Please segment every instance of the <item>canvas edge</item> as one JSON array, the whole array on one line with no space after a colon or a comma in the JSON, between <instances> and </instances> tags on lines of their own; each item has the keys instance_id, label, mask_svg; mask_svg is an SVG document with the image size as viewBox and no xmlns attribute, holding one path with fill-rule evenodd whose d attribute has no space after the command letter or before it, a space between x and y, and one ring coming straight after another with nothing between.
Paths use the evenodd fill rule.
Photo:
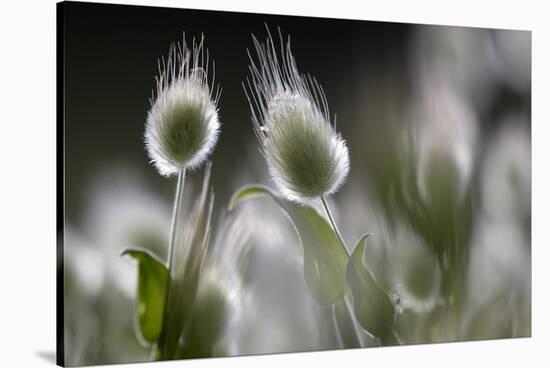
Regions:
<instances>
[{"instance_id":1,"label":"canvas edge","mask_svg":"<svg viewBox=\"0 0 550 368\"><path fill-rule=\"evenodd\" d=\"M62 1L56 4L56 209L57 262L56 281L56 364L60 366L65 366L65 351L64 310L64 220L65 216L64 199L65 172L64 167L64 124L65 116L64 112L65 72L65 5Z\"/></svg>"}]
</instances>

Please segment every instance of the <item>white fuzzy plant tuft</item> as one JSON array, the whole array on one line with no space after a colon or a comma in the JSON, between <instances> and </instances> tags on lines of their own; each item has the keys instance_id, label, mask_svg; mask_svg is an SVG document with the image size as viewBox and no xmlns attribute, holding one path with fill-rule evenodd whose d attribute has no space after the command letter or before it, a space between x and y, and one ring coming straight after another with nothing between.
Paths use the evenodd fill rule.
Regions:
<instances>
[{"instance_id":1,"label":"white fuzzy plant tuft","mask_svg":"<svg viewBox=\"0 0 550 368\"><path fill-rule=\"evenodd\" d=\"M349 171L349 153L345 142L330 122L328 105L323 90L313 77L299 73L290 46L289 38L285 45L279 31L280 48L276 49L273 39L268 29L268 37L266 43L262 45L253 35L253 40L257 55L257 61L249 54L251 76L244 87L251 107L254 130L259 140L262 152L267 160L269 171L277 187L286 198L292 201L301 202L335 193L345 181Z\"/></svg>"},{"instance_id":2,"label":"white fuzzy plant tuft","mask_svg":"<svg viewBox=\"0 0 550 368\"><path fill-rule=\"evenodd\" d=\"M174 201L167 264L168 271L161 333L158 341L159 355L162 359L171 359L177 355L177 348L185 311L181 305L180 284L191 282L192 287L185 286L193 293L194 281L198 275L195 256L190 267L187 261L182 263L182 252L192 252L203 255L193 242L199 241L193 235L191 243L186 239L187 231L182 225L187 218L183 204L186 171L200 167L207 159L217 143L220 127L217 106L220 94L219 87L213 93L214 75L209 82L208 74L209 60L208 50L204 49L204 35L197 43L194 38L190 48L187 46L184 33L182 44L171 45L167 61L162 58L159 62L159 74L156 78L156 88L151 99L151 107L147 116L145 131L145 146L150 159L160 174L167 177L177 174L177 183ZM212 205L206 204L205 195L201 195L200 218L207 205L209 221ZM204 188L209 187L208 182L211 165L207 163ZM207 234L200 245L207 244ZM208 233L209 222L207 222L205 233ZM187 277L190 271L193 277ZM186 267L183 273L182 264Z\"/></svg>"},{"instance_id":3,"label":"white fuzzy plant tuft","mask_svg":"<svg viewBox=\"0 0 550 368\"><path fill-rule=\"evenodd\" d=\"M184 34L182 43L171 46L167 61L162 58L159 62L159 74L156 78L156 88L151 99L151 107L147 116L145 135L145 144L150 159L161 175L170 176L179 172L184 169L193 169L199 167L208 157L212 151L218 139L220 128L217 105L221 89L217 88L213 93L214 77L209 84L208 75L209 58L208 51L204 47L204 36L197 43L194 38L190 49L187 45Z\"/></svg>"}]
</instances>

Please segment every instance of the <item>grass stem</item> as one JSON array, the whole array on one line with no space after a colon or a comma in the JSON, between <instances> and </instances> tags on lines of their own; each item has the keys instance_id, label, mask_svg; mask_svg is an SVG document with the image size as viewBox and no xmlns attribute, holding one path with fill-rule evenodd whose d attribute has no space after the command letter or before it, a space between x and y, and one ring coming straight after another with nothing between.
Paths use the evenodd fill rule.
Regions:
<instances>
[{"instance_id":1,"label":"grass stem","mask_svg":"<svg viewBox=\"0 0 550 368\"><path fill-rule=\"evenodd\" d=\"M321 194L320 199L326 214L335 233L340 243L346 252L348 256L349 258L350 254L348 249L338 228L330 210L326 201L325 197Z\"/></svg>"},{"instance_id":2,"label":"grass stem","mask_svg":"<svg viewBox=\"0 0 550 368\"><path fill-rule=\"evenodd\" d=\"M361 346L359 336L353 320L352 312L346 299L345 298L333 306L333 311L341 342L344 348L352 348ZM337 237L339 242L345 251L349 260L351 256L350 253L338 228L325 198L322 194L320 198L322 204L330 223Z\"/></svg>"},{"instance_id":3,"label":"grass stem","mask_svg":"<svg viewBox=\"0 0 550 368\"><path fill-rule=\"evenodd\" d=\"M181 240L183 227L181 225L182 219L184 215L184 192L186 169L184 168L178 173L178 177L174 201L172 217L171 230L169 243L167 267L168 267L168 274L166 292L164 306L163 325L158 347L160 359L171 359L174 352L175 345L173 341L175 332L177 335L178 326L174 326L174 324L170 322L170 318L174 313L175 306L173 302L174 289L173 280L174 262L175 262L173 254L175 245Z\"/></svg>"},{"instance_id":4,"label":"grass stem","mask_svg":"<svg viewBox=\"0 0 550 368\"><path fill-rule=\"evenodd\" d=\"M352 317L350 308L346 299L344 298L337 303L333 305L333 314L337 331L338 331L340 342L343 348L357 348L361 347L361 343Z\"/></svg>"}]
</instances>

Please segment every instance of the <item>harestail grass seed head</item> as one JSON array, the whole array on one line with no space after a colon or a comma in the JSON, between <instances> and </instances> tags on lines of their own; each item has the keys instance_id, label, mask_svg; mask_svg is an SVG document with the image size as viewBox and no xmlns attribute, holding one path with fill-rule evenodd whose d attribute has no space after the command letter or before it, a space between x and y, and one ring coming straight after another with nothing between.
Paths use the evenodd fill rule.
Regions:
<instances>
[{"instance_id":1,"label":"harestail grass seed head","mask_svg":"<svg viewBox=\"0 0 550 368\"><path fill-rule=\"evenodd\" d=\"M281 46L277 52L272 38L269 33L266 43L262 44L253 36L258 59L257 64L249 53L251 63L250 68L251 76L245 89L251 106L253 125L271 174L277 186L284 196L290 200L300 202L336 192L343 183L349 171L349 154L345 142L330 123L328 106L323 90L313 77L299 73L290 46L290 39L284 47L282 36L279 32Z\"/></svg>"},{"instance_id":2,"label":"harestail grass seed head","mask_svg":"<svg viewBox=\"0 0 550 368\"><path fill-rule=\"evenodd\" d=\"M211 86L214 84L213 77L209 87L208 74L209 56L204 47L204 36L198 43L193 39L191 50L186 44L184 35L182 44L172 45L166 63L163 58L159 63L159 75L156 79L156 89L151 100L151 106L147 118L145 136L146 149L151 160L161 175L168 176L176 173L185 168L193 169L199 167L207 158L213 149L217 141L220 128L217 109L217 104L220 93L219 87L213 94Z\"/></svg>"}]
</instances>

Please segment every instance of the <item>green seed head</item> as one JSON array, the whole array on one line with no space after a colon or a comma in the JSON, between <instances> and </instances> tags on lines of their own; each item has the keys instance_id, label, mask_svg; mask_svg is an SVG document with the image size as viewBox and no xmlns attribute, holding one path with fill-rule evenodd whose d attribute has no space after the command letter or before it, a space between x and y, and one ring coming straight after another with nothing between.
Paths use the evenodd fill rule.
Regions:
<instances>
[{"instance_id":1,"label":"green seed head","mask_svg":"<svg viewBox=\"0 0 550 368\"><path fill-rule=\"evenodd\" d=\"M184 40L183 46L172 46L167 63L162 65L160 75L157 79L157 93L147 117L145 137L146 146L149 156L161 175L169 176L178 172L184 168L194 168L200 166L206 159L213 149L217 141L220 126L218 118L217 107L218 94L213 98L208 84L207 71L201 64L204 60L202 42L196 46L193 42L193 51L188 50ZM205 63L208 64L208 56Z\"/></svg>"},{"instance_id":2,"label":"green seed head","mask_svg":"<svg viewBox=\"0 0 550 368\"><path fill-rule=\"evenodd\" d=\"M424 312L432 310L438 302L440 294L441 280L441 271L436 257L419 237L408 228L404 227L397 229L394 247L397 270L394 275L396 285L396 289L402 300L403 306L417 312Z\"/></svg>"},{"instance_id":3,"label":"green seed head","mask_svg":"<svg viewBox=\"0 0 550 368\"><path fill-rule=\"evenodd\" d=\"M270 172L281 192L290 199L295 200L318 197L324 194L329 194L337 190L345 178L349 168L347 147L344 142L315 106L308 99L296 94L283 93L275 96L269 105L265 128L266 136L262 141Z\"/></svg>"},{"instance_id":4,"label":"green seed head","mask_svg":"<svg viewBox=\"0 0 550 368\"><path fill-rule=\"evenodd\" d=\"M251 68L252 78L248 82L247 94L251 105L254 127L271 174L280 191L290 200L299 202L336 192L343 183L349 171L349 155L345 142L330 123L327 103L322 89L313 78L299 74L288 41L280 63L270 34L265 45L261 44L254 38L259 61L257 66L251 56Z\"/></svg>"}]
</instances>

